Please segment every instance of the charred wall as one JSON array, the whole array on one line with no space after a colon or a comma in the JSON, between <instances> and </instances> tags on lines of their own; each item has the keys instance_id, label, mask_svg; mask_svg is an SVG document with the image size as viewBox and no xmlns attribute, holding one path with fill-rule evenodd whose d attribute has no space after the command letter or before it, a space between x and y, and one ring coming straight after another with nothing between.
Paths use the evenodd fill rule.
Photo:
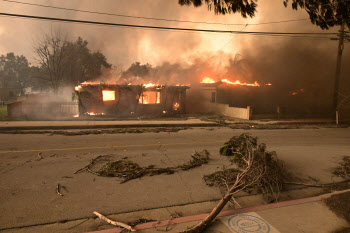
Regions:
<instances>
[{"instance_id":1,"label":"charred wall","mask_svg":"<svg viewBox=\"0 0 350 233\"><path fill-rule=\"evenodd\" d=\"M185 113L185 108L186 90L189 87L179 86L163 86L145 87L141 85L104 85L87 85L82 87L77 93L79 100L79 107L80 115L105 115L121 117L126 117L134 115L149 115L166 114ZM108 100L104 100L104 91L109 91L114 93L112 98Z\"/></svg>"}]
</instances>

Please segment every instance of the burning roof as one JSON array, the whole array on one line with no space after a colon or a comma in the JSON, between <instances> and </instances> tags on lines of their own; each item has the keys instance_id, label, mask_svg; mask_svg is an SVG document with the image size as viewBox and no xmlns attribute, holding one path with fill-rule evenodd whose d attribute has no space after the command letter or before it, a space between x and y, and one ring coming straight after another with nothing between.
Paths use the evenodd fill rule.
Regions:
<instances>
[{"instance_id":1,"label":"burning roof","mask_svg":"<svg viewBox=\"0 0 350 233\"><path fill-rule=\"evenodd\" d=\"M225 84L241 86L251 86L258 87L261 85L256 81L253 83L249 83L241 82L238 80L234 81L234 82L227 79L222 79L218 81L216 81L213 79L209 77L206 77L202 79L201 84L215 84L216 87L216 85ZM268 84L264 84L269 86L273 84L269 83Z\"/></svg>"}]
</instances>

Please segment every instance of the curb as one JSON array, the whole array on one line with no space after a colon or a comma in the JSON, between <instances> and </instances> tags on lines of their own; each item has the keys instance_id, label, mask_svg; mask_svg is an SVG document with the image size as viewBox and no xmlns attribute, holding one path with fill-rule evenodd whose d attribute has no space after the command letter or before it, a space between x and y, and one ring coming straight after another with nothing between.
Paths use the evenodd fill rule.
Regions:
<instances>
[{"instance_id":1,"label":"curb","mask_svg":"<svg viewBox=\"0 0 350 233\"><path fill-rule=\"evenodd\" d=\"M280 124L303 124L307 125L312 124L310 125L319 124L335 124L335 121L331 120L327 121L284 121L273 123L273 125Z\"/></svg>"},{"instance_id":2,"label":"curb","mask_svg":"<svg viewBox=\"0 0 350 233\"><path fill-rule=\"evenodd\" d=\"M346 189L348 190L337 191L313 197L299 199L281 202L249 207L238 209L222 211L217 217L220 217L245 213L277 208L284 207L312 202L319 201L330 197L334 195L343 193L350 192L350 189ZM175 224L183 223L202 220L208 216L208 213L202 214L177 218L170 220L166 220L144 223L134 226L134 230L143 230ZM113 228L104 230L89 232L85 233L120 233L124 229L116 227L118 228Z\"/></svg>"},{"instance_id":3,"label":"curb","mask_svg":"<svg viewBox=\"0 0 350 233\"><path fill-rule=\"evenodd\" d=\"M50 130L79 129L97 129L106 128L110 129L117 128L139 128L160 127L213 127L220 126L219 124L215 123L189 123L187 124L136 124L114 125L73 125L71 126L67 125L57 126L59 125L49 126L14 126L0 127L0 133L5 130L9 131L22 130L47 130L52 129Z\"/></svg>"}]
</instances>

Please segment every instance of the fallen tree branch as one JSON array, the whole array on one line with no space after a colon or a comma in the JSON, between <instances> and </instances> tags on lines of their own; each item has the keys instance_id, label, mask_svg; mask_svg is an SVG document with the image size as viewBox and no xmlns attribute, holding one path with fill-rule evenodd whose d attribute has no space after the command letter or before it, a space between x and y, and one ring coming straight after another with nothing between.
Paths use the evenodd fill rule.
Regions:
<instances>
[{"instance_id":1,"label":"fallen tree branch","mask_svg":"<svg viewBox=\"0 0 350 233\"><path fill-rule=\"evenodd\" d=\"M307 183L291 182L281 182L284 184L288 184L301 185L313 187L324 187L324 185L309 184Z\"/></svg>"},{"instance_id":2,"label":"fallen tree branch","mask_svg":"<svg viewBox=\"0 0 350 233\"><path fill-rule=\"evenodd\" d=\"M184 233L199 233L206 229L215 219L225 206L231 199L239 206L239 205L232 196L235 194L242 191L248 191L255 189L263 195L267 200L271 199L271 194L274 201L277 201L281 189L284 176L283 169L283 163L279 160L278 160L275 152L266 151L266 144L257 144L257 139L246 134L242 134L239 136L233 136L220 150L220 154L227 156L230 161L238 166L237 168L220 171L204 177L204 179L208 185L213 185L218 184L227 188L228 190L224 197L219 202L209 215L195 226L183 232Z\"/></svg>"},{"instance_id":3,"label":"fallen tree branch","mask_svg":"<svg viewBox=\"0 0 350 233\"><path fill-rule=\"evenodd\" d=\"M43 159L42 155L41 157L41 152L37 155L39 158L35 160L38 161L39 161Z\"/></svg>"},{"instance_id":4,"label":"fallen tree branch","mask_svg":"<svg viewBox=\"0 0 350 233\"><path fill-rule=\"evenodd\" d=\"M57 194L61 196L65 196L60 192L60 185L58 182L56 189Z\"/></svg>"},{"instance_id":5,"label":"fallen tree branch","mask_svg":"<svg viewBox=\"0 0 350 233\"><path fill-rule=\"evenodd\" d=\"M117 226L122 227L130 231L137 231L134 228L126 224L119 222L114 221L110 219L95 211L93 213L100 218L100 219L105 221L110 224Z\"/></svg>"},{"instance_id":6,"label":"fallen tree branch","mask_svg":"<svg viewBox=\"0 0 350 233\"><path fill-rule=\"evenodd\" d=\"M96 160L102 157L104 157L100 155L95 158L90 160L92 161L87 165L85 167L81 168L74 172L74 174L76 174L82 171L86 170L90 172L91 172L90 167L90 166L94 164Z\"/></svg>"}]
</instances>

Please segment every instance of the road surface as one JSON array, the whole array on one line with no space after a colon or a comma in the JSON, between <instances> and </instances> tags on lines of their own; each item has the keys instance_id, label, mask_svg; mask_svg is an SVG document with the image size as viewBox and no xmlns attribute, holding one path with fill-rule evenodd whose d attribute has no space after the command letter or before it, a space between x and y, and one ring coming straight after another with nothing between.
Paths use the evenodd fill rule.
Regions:
<instances>
[{"instance_id":1,"label":"road surface","mask_svg":"<svg viewBox=\"0 0 350 233\"><path fill-rule=\"evenodd\" d=\"M215 188L206 186L202 179L203 175L222 169L222 165L229 165L225 157L219 155L218 151L221 145L232 136L244 133L249 133L259 137L259 141L267 144L268 150L275 150L279 158L285 161L287 167L294 175L304 178L313 177L318 179L322 182L331 182L337 178L332 178L331 169L342 156L350 154L350 129L344 128L301 129L285 130L240 130L221 127L222 128L200 128L184 130L172 133L109 134L73 136L38 134L0 134L0 230L10 228L84 218L92 215L93 210L106 214L119 213L170 206L184 205L190 203L197 203L220 198L222 194ZM75 171L89 164L92 159L100 155L110 155L109 159L117 160L127 157L131 160L145 166L153 164L159 167L175 166L189 160L192 152L206 149L210 152L211 158L210 163L201 167L171 175L148 176L121 184L117 178L100 177L90 173L84 172L74 175ZM59 196L56 192L57 183L67 188L62 190L63 196Z\"/></svg>"}]
</instances>

